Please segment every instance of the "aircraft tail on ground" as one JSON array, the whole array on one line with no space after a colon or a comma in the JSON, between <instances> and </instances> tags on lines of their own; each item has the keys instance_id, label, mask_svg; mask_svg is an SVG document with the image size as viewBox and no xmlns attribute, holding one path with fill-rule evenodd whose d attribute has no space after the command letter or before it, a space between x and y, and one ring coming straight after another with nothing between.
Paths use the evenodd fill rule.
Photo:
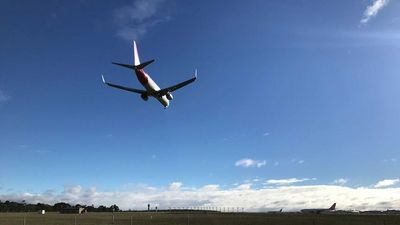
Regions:
<instances>
[{"instance_id":1,"label":"aircraft tail on ground","mask_svg":"<svg viewBox=\"0 0 400 225\"><path fill-rule=\"evenodd\" d=\"M335 203L328 209L331 210L335 210L336 207L336 203Z\"/></svg>"}]
</instances>

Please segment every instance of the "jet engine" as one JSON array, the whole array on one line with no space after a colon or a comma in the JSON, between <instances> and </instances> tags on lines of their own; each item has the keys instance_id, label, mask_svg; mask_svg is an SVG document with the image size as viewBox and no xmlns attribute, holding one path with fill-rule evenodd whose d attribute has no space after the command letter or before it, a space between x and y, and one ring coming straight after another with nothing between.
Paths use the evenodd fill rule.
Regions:
<instances>
[{"instance_id":1,"label":"jet engine","mask_svg":"<svg viewBox=\"0 0 400 225\"><path fill-rule=\"evenodd\" d=\"M173 98L172 94L168 92L166 95L166 96L168 100L172 100Z\"/></svg>"},{"instance_id":2,"label":"jet engine","mask_svg":"<svg viewBox=\"0 0 400 225\"><path fill-rule=\"evenodd\" d=\"M141 93L141 98L145 101L149 100L148 99L148 95L143 93L142 95Z\"/></svg>"}]
</instances>

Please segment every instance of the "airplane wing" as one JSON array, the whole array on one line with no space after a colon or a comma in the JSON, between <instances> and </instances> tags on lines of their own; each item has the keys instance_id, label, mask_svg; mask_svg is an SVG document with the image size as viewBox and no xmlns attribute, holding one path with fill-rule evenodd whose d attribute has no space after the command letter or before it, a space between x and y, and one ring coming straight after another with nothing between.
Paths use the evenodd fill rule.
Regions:
<instances>
[{"instance_id":1,"label":"airplane wing","mask_svg":"<svg viewBox=\"0 0 400 225\"><path fill-rule=\"evenodd\" d=\"M194 77L190 79L180 83L173 86L162 89L157 92L158 94L158 95L162 96L167 94L168 92L172 92L185 86L193 82L197 79L197 70Z\"/></svg>"},{"instance_id":2,"label":"airplane wing","mask_svg":"<svg viewBox=\"0 0 400 225\"><path fill-rule=\"evenodd\" d=\"M134 93L143 94L148 92L144 90L142 90L136 89L122 86L106 82L103 75L102 74L102 79L103 83L108 85L109 86L120 89L127 91L134 92Z\"/></svg>"}]
</instances>

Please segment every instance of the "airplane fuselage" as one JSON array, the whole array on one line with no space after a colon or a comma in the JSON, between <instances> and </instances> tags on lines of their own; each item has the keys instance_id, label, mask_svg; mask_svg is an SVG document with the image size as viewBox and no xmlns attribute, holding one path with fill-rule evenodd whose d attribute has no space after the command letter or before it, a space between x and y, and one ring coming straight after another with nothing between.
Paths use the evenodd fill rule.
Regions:
<instances>
[{"instance_id":1,"label":"airplane fuselage","mask_svg":"<svg viewBox=\"0 0 400 225\"><path fill-rule=\"evenodd\" d=\"M160 88L152 79L143 69L135 69L135 73L139 82L143 85L147 92L147 95L156 98L166 109L169 105L169 101L165 95L161 96L156 95L157 91L161 90L160 89Z\"/></svg>"},{"instance_id":2,"label":"airplane fuselage","mask_svg":"<svg viewBox=\"0 0 400 225\"><path fill-rule=\"evenodd\" d=\"M329 211L329 209L304 209L300 211L303 213L311 213L320 214L320 213L325 211Z\"/></svg>"},{"instance_id":3,"label":"airplane fuselage","mask_svg":"<svg viewBox=\"0 0 400 225\"><path fill-rule=\"evenodd\" d=\"M335 203L329 208L323 208L307 209L302 209L301 212L304 213L312 213L319 214L321 213L334 211L336 207L336 203Z\"/></svg>"}]
</instances>

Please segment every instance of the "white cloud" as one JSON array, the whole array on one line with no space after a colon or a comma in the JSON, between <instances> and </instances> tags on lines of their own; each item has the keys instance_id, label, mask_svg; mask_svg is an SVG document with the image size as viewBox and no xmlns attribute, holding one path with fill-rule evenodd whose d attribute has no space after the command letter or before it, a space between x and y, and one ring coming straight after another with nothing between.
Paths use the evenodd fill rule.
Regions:
<instances>
[{"instance_id":1,"label":"white cloud","mask_svg":"<svg viewBox=\"0 0 400 225\"><path fill-rule=\"evenodd\" d=\"M6 102L6 101L10 100L10 97L7 95L1 90L0 91L0 103Z\"/></svg>"},{"instance_id":2,"label":"white cloud","mask_svg":"<svg viewBox=\"0 0 400 225\"><path fill-rule=\"evenodd\" d=\"M390 162L394 163L398 161L398 159L396 158L392 158L388 159L384 159L384 162Z\"/></svg>"},{"instance_id":3,"label":"white cloud","mask_svg":"<svg viewBox=\"0 0 400 225\"><path fill-rule=\"evenodd\" d=\"M246 183L244 184L239 185L235 188L238 190L250 190L252 185L251 183Z\"/></svg>"},{"instance_id":4,"label":"white cloud","mask_svg":"<svg viewBox=\"0 0 400 225\"><path fill-rule=\"evenodd\" d=\"M400 179L396 178L398 179L387 179L379 181L378 183L373 186L376 188L382 188L392 186L399 183L400 181Z\"/></svg>"},{"instance_id":5,"label":"white cloud","mask_svg":"<svg viewBox=\"0 0 400 225\"><path fill-rule=\"evenodd\" d=\"M265 136L269 136L271 134L268 132L266 132L262 135Z\"/></svg>"},{"instance_id":6,"label":"white cloud","mask_svg":"<svg viewBox=\"0 0 400 225\"><path fill-rule=\"evenodd\" d=\"M64 192L64 193L73 195L78 194L81 192L82 188L80 185L67 185L66 187L65 185Z\"/></svg>"},{"instance_id":7,"label":"white cloud","mask_svg":"<svg viewBox=\"0 0 400 225\"><path fill-rule=\"evenodd\" d=\"M235 166L240 167L244 167L246 168L251 167L255 167L259 168L264 166L266 165L266 161L264 160L256 160L248 158L244 158L235 162Z\"/></svg>"},{"instance_id":8,"label":"white cloud","mask_svg":"<svg viewBox=\"0 0 400 225\"><path fill-rule=\"evenodd\" d=\"M296 159L292 159L291 162L293 163L302 164L306 161L301 159L300 160Z\"/></svg>"},{"instance_id":9,"label":"white cloud","mask_svg":"<svg viewBox=\"0 0 400 225\"><path fill-rule=\"evenodd\" d=\"M379 11L389 3L389 0L374 0L374 2L365 9L363 18L360 21L361 24L365 24L368 23L371 18L377 15Z\"/></svg>"},{"instance_id":10,"label":"white cloud","mask_svg":"<svg viewBox=\"0 0 400 225\"><path fill-rule=\"evenodd\" d=\"M172 182L169 186L169 190L173 191L177 191L182 187L183 183L181 182Z\"/></svg>"},{"instance_id":11,"label":"white cloud","mask_svg":"<svg viewBox=\"0 0 400 225\"><path fill-rule=\"evenodd\" d=\"M333 184L338 185L343 185L347 183L348 181L349 180L344 178L340 178L335 180L334 179Z\"/></svg>"},{"instance_id":12,"label":"white cloud","mask_svg":"<svg viewBox=\"0 0 400 225\"><path fill-rule=\"evenodd\" d=\"M201 191L209 192L214 191L218 191L219 187L219 185L215 184L208 184L210 185L206 185L201 188Z\"/></svg>"},{"instance_id":13,"label":"white cloud","mask_svg":"<svg viewBox=\"0 0 400 225\"><path fill-rule=\"evenodd\" d=\"M273 185L279 185L281 186L286 185L290 185L296 183L312 180L317 180L314 178L304 178L300 179L296 178L291 178L287 179L270 179L266 181L266 184Z\"/></svg>"},{"instance_id":14,"label":"white cloud","mask_svg":"<svg viewBox=\"0 0 400 225\"><path fill-rule=\"evenodd\" d=\"M28 192L20 193L6 193L0 194L0 200L5 201L5 200L18 201L25 200L29 203L37 203L39 202L51 204L62 201L72 204L103 205L109 206L116 203L121 209L146 209L148 203L159 206L159 209L168 209L168 207L243 207L247 211L265 211L283 207L288 211L293 211L305 208L324 208L330 205L334 202L338 202L338 209L372 210L383 210L400 208L400 188L367 188L363 187L355 188L333 185L284 186L279 186L257 189L244 185L239 190L237 187L226 189L215 188L219 185L207 185L201 188L196 188L186 189L182 188L172 191L167 188L157 188L152 190L142 189L133 189L121 191L99 191L96 187L84 188L78 185L65 187L64 191L60 192L50 191L45 191L42 193L32 193Z\"/></svg>"},{"instance_id":15,"label":"white cloud","mask_svg":"<svg viewBox=\"0 0 400 225\"><path fill-rule=\"evenodd\" d=\"M124 6L114 11L114 19L118 27L117 33L116 34L117 36L130 41L135 40L141 37L146 34L149 29L159 23L167 21L170 17L166 15L168 10L166 8L166 0L138 0L133 2L133 4L129 6Z\"/></svg>"}]
</instances>

